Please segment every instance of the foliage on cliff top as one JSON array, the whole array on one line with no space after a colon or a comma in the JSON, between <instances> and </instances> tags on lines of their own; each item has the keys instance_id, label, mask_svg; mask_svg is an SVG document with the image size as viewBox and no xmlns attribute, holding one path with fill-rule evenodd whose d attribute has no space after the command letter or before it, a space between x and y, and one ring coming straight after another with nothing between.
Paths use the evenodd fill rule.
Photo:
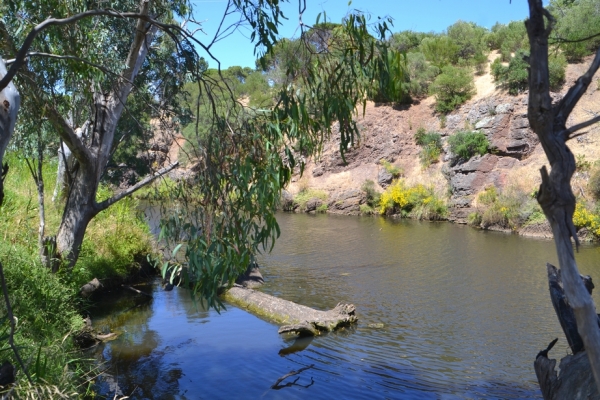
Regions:
<instances>
[{"instance_id":1,"label":"foliage on cliff top","mask_svg":"<svg viewBox=\"0 0 600 400\"><path fill-rule=\"evenodd\" d=\"M442 68L442 74L437 76L429 88L430 94L434 95L436 99L436 111L443 113L449 113L468 100L476 93L475 89L473 75L471 71L467 69L449 65Z\"/></svg>"}]
</instances>

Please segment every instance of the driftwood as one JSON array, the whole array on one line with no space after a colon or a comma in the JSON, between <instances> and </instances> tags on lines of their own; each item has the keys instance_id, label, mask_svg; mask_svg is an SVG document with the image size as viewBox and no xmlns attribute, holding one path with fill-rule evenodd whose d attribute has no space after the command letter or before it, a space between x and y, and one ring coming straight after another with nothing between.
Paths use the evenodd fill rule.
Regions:
<instances>
[{"instance_id":1,"label":"driftwood","mask_svg":"<svg viewBox=\"0 0 600 400\"><path fill-rule=\"evenodd\" d=\"M139 290L127 285L122 284L121 287L122 287L129 290L139 294L145 295L146 296L152 298L152 295L149 294Z\"/></svg>"},{"instance_id":2,"label":"driftwood","mask_svg":"<svg viewBox=\"0 0 600 400\"><path fill-rule=\"evenodd\" d=\"M575 400L600 400L600 395L597 390L592 372L590 366L588 355L585 350L573 355L568 355L562 359L559 366L561 374L557 374L556 368L556 359L549 359L543 355L537 357L534 366L540 387L545 400L560 400L564 399Z\"/></svg>"},{"instance_id":3,"label":"driftwood","mask_svg":"<svg viewBox=\"0 0 600 400\"><path fill-rule=\"evenodd\" d=\"M565 357L559 362L560 374L556 369L557 360L548 358L548 354L558 339L551 342L547 349L543 350L538 354L534 363L534 367L544 399L548 400L571 399L596 399L600 400L600 396L595 383L588 356L584 349L583 341L578 331L574 312L566 299L560 270L548 263L547 267L550 295L554 308L573 354ZM582 283L591 295L594 286L591 277L587 276L581 276Z\"/></svg>"},{"instance_id":4,"label":"driftwood","mask_svg":"<svg viewBox=\"0 0 600 400\"><path fill-rule=\"evenodd\" d=\"M92 295L96 290L100 288L101 284L99 280L95 277L93 280L87 283L80 288L80 295L83 297L88 297Z\"/></svg>"},{"instance_id":5,"label":"driftwood","mask_svg":"<svg viewBox=\"0 0 600 400\"><path fill-rule=\"evenodd\" d=\"M250 289L235 285L222 295L225 300L235 305L280 324L287 324L279 329L279 333L294 333L300 335L317 335L324 331L332 331L351 324L359 320L355 314L355 307L350 304L338 304L334 309L327 311L321 311Z\"/></svg>"}]
</instances>

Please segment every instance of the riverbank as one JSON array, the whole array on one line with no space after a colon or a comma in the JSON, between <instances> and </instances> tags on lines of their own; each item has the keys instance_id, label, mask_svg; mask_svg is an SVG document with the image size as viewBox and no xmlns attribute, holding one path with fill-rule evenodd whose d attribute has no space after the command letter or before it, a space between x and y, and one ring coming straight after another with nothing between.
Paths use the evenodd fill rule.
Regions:
<instances>
[{"instance_id":1,"label":"riverbank","mask_svg":"<svg viewBox=\"0 0 600 400\"><path fill-rule=\"evenodd\" d=\"M513 96L504 90L495 87L488 68L485 74L475 77L477 95L447 115L436 113L434 97L428 97L409 105L398 106L368 102L364 113L356 115L360 136L342 159L339 153L339 139L335 125L332 134L316 157L308 158L302 176L299 167L282 200L283 209L314 213L324 212L349 215L372 214L396 215L419 219L442 219L483 229L516 233L528 237L551 238L552 234L535 197L541 181L539 171L547 162L544 152L527 119L528 91ZM581 240L596 241L600 238L600 129L596 125L568 145L576 157L577 170L571 182L579 205L574 219ZM391 194L398 182L407 190L421 187L430 194L405 207L398 201L395 208L381 204L381 198ZM576 124L586 120L597 110L600 99L600 90L593 85L575 109L568 124ZM561 98L590 63L587 57L582 63L567 65L564 87L551 95L555 101ZM461 135L475 143L482 138L486 143L485 149L459 157L453 142ZM426 199L435 200L437 212L417 212ZM594 79L600 79L599 72Z\"/></svg>"},{"instance_id":2,"label":"riverbank","mask_svg":"<svg viewBox=\"0 0 600 400\"><path fill-rule=\"evenodd\" d=\"M73 341L74 336L84 325L84 317L88 303L79 296L79 287L97 277L106 287L118 284L140 274L147 255L152 252L152 237L146 223L137 214L136 200L124 199L95 217L87 229L79 260L72 270L61 270L55 275L42 266L38 251L39 218L36 187L24 159L13 153L8 153L6 159L10 168L4 184L5 194L4 204L0 209L0 233L3 239L0 243L0 260L3 264L13 312L18 321L15 340L32 380L31 385L10 351L6 351L2 359L11 362L17 370L17 383L12 393L16 398L30 396L42 398L52 393L51 398L67 398L82 397L88 394L96 374L94 365L80 351ZM47 235L56 232L62 215L62 205L57 202L52 202L48 193L54 188L57 164L50 162L44 165L43 173L46 189L45 203ZM108 197L112 192L105 186L100 192L103 197ZM0 307L0 313L6 316L6 307L3 301ZM5 333L8 326L5 319L1 328Z\"/></svg>"}]
</instances>

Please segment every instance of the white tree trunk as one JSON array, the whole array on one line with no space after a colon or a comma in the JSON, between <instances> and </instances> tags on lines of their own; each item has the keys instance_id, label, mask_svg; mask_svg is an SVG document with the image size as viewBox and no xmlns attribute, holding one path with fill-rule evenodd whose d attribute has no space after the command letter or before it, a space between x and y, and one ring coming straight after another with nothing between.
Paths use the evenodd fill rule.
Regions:
<instances>
[{"instance_id":1,"label":"white tree trunk","mask_svg":"<svg viewBox=\"0 0 600 400\"><path fill-rule=\"evenodd\" d=\"M4 196L3 183L4 176L7 170L4 168L3 159L6 149L13 133L20 106L20 95L13 83L11 81L0 93L0 168L2 168L2 176L0 176L0 203L1 205ZM2 79L7 73L5 62L0 55L0 79Z\"/></svg>"}]
</instances>

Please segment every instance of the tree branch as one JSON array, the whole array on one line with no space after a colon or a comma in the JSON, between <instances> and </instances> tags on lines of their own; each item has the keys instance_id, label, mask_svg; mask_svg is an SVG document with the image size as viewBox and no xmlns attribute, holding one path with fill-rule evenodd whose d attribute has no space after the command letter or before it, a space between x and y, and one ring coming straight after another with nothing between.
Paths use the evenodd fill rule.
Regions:
<instances>
[{"instance_id":1,"label":"tree branch","mask_svg":"<svg viewBox=\"0 0 600 400\"><path fill-rule=\"evenodd\" d=\"M96 106L97 110L96 124L101 125L100 145L97 157L98 164L97 177L99 179L104 171L104 167L107 165L113 145L115 130L122 113L124 106L133 86L133 81L137 75L147 55L150 44L157 30L156 25L149 25L142 19L138 19L135 31L135 37L131 44L126 63L126 67L121 75L125 81L118 80L113 87L110 94L104 103ZM140 5L141 9L141 15L147 16L149 9L149 0L142 0Z\"/></svg>"},{"instance_id":2,"label":"tree branch","mask_svg":"<svg viewBox=\"0 0 600 400\"><path fill-rule=\"evenodd\" d=\"M85 59L76 56L68 55L58 55L49 53L39 52L28 52L26 57L43 57L56 59L63 60L69 60L78 61L89 65L109 75L113 75L118 76L118 74L101 65L97 64ZM14 63L17 59L12 59L10 60L6 60L7 65ZM120 77L124 80L126 78Z\"/></svg>"},{"instance_id":3,"label":"tree branch","mask_svg":"<svg viewBox=\"0 0 600 400\"><path fill-rule=\"evenodd\" d=\"M590 84L594 75L600 67L600 48L599 48L593 60L585 74L580 77L558 104L556 110L556 115L559 120L564 123L581 97L586 91Z\"/></svg>"},{"instance_id":4,"label":"tree branch","mask_svg":"<svg viewBox=\"0 0 600 400\"><path fill-rule=\"evenodd\" d=\"M96 204L95 208L99 212L107 208L118 201L127 196L128 196L162 176L169 172L179 165L178 160L176 162L158 171L152 175L148 176L136 184L119 193L113 197Z\"/></svg>"},{"instance_id":5,"label":"tree branch","mask_svg":"<svg viewBox=\"0 0 600 400\"><path fill-rule=\"evenodd\" d=\"M600 115L597 116L587 121L578 124L571 127L565 131L564 132L565 141L573 138L572 134L581 129L583 129L596 123L600 122Z\"/></svg>"},{"instance_id":6,"label":"tree branch","mask_svg":"<svg viewBox=\"0 0 600 400\"><path fill-rule=\"evenodd\" d=\"M64 118L52 105L48 104L47 109L49 119L55 127L60 137L66 144L77 159L82 163L90 164L94 158L94 157L90 151L83 142L82 138L79 137L68 122Z\"/></svg>"},{"instance_id":7,"label":"tree branch","mask_svg":"<svg viewBox=\"0 0 600 400\"><path fill-rule=\"evenodd\" d=\"M91 10L61 19L50 18L37 25L30 31L18 52L8 72L0 81L0 91L2 91L15 76L19 68L24 65L30 48L36 36L49 27L66 25L74 23L82 19L97 16L106 16L123 19L127 18L132 19L140 19L164 30L168 33L183 31L179 26L171 24L162 23L153 19L146 14L140 13L126 12L122 13L112 10L104 9L106 10Z\"/></svg>"}]
</instances>

